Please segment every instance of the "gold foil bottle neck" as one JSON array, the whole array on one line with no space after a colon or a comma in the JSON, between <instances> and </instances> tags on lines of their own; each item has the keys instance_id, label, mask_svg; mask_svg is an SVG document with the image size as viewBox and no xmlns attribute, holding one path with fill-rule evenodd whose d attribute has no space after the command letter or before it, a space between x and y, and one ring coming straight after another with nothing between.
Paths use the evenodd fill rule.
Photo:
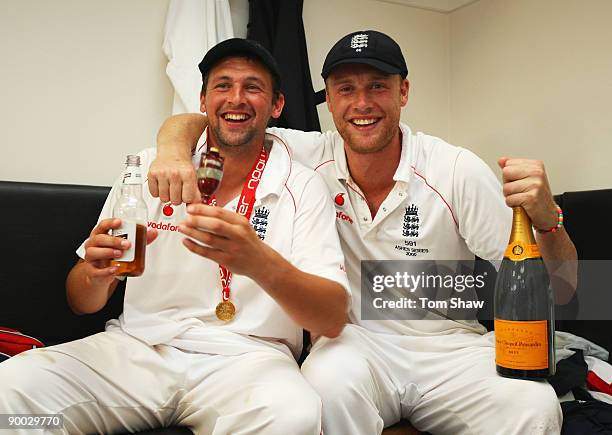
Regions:
<instances>
[{"instance_id":1,"label":"gold foil bottle neck","mask_svg":"<svg viewBox=\"0 0 612 435\"><path fill-rule=\"evenodd\" d=\"M508 246L504 255L505 257L515 261L520 261L529 258L539 258L540 254L533 232L530 218L522 207L513 207L513 219L511 232Z\"/></svg>"}]
</instances>

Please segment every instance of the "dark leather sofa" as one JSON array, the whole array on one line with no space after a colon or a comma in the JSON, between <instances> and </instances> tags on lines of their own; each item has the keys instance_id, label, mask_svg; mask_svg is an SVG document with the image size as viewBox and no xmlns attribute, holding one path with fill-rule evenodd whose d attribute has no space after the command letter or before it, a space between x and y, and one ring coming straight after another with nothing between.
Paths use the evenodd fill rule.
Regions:
<instances>
[{"instance_id":1,"label":"dark leather sofa","mask_svg":"<svg viewBox=\"0 0 612 435\"><path fill-rule=\"evenodd\" d=\"M17 329L50 345L73 340L102 331L106 320L119 316L122 309L124 286L120 286L104 309L92 315L80 316L73 314L66 304L64 285L67 273L77 260L75 249L89 235L110 188L104 187L0 181L0 202L5 210L0 215L3 254L0 272L0 288L2 299L0 306L0 325ZM580 259L611 259L612 236L604 220L612 214L612 189L606 190L564 193L556 198L564 211L566 227L576 245ZM612 350L612 322L563 320L557 323L558 329L573 332ZM190 434L187 428L165 428L146 432L152 434ZM400 434L417 433L403 422L399 427L386 429L385 434ZM603 222L594 227L594 222Z\"/></svg>"},{"instance_id":2,"label":"dark leather sofa","mask_svg":"<svg viewBox=\"0 0 612 435\"><path fill-rule=\"evenodd\" d=\"M122 312L125 284L121 283L104 309L92 315L78 316L71 311L66 302L65 293L65 281L68 272L78 259L75 250L88 235L96 222L110 188L78 185L49 184L0 181L0 200L6 204L0 218L1 238L4 249L0 271L0 287L2 302L0 306L0 325L12 328L39 339L48 346L81 338L102 331L107 320L116 317ZM188 435L193 433L188 428L170 427L143 432L143 434L174 435Z\"/></svg>"}]
</instances>

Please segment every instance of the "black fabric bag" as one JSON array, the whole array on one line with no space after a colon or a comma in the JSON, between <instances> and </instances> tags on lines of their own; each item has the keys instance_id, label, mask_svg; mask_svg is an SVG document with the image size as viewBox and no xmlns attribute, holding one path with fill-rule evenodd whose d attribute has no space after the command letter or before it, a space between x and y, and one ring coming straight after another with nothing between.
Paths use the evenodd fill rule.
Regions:
<instances>
[{"instance_id":1,"label":"black fabric bag","mask_svg":"<svg viewBox=\"0 0 612 435\"><path fill-rule=\"evenodd\" d=\"M595 400L589 401L577 401L564 402L561 404L564 420L561 435L589 435L593 434L612 435L612 405L607 403Z\"/></svg>"}]
</instances>

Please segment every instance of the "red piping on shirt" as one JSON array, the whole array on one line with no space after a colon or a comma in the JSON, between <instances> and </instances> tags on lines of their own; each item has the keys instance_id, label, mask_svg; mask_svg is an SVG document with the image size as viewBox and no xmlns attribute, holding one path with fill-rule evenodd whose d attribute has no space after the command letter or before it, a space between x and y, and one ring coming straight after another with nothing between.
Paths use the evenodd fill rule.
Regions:
<instances>
[{"instance_id":1,"label":"red piping on shirt","mask_svg":"<svg viewBox=\"0 0 612 435\"><path fill-rule=\"evenodd\" d=\"M366 203L366 204L369 204L368 202L366 198L357 190L350 185L351 184L347 182L346 185L363 199ZM370 211L371 219L374 220L375 218L375 214L371 209ZM368 209L369 207L369 205L368 205Z\"/></svg>"},{"instance_id":2,"label":"red piping on shirt","mask_svg":"<svg viewBox=\"0 0 612 435\"><path fill-rule=\"evenodd\" d=\"M272 136L277 139L280 143L282 143L289 157L289 172L286 179L284 183L285 187L286 187L287 180L288 181L292 171L292 155L290 150L286 142L280 137L274 134L267 132L266 133L266 134ZM294 201L294 207L295 205L295 199Z\"/></svg>"},{"instance_id":3,"label":"red piping on shirt","mask_svg":"<svg viewBox=\"0 0 612 435\"><path fill-rule=\"evenodd\" d=\"M294 207L294 211L297 212L297 208L294 196L291 191L286 184L284 186L287 190L291 196L291 197L293 201Z\"/></svg>"},{"instance_id":4,"label":"red piping on shirt","mask_svg":"<svg viewBox=\"0 0 612 435\"><path fill-rule=\"evenodd\" d=\"M286 184L291 174L292 168L292 155L288 146L286 142L280 137L274 134L267 132L265 133L277 139L280 143L282 143L289 157L289 172L286 179L284 183L284 187L286 188L290 195L292 199L294 207L294 211L297 212L297 207L295 199L293 194L289 188Z\"/></svg>"},{"instance_id":5,"label":"red piping on shirt","mask_svg":"<svg viewBox=\"0 0 612 435\"><path fill-rule=\"evenodd\" d=\"M316 171L322 166L328 163L334 162L335 160L331 159L333 160L329 160L321 163L314 168L315 172Z\"/></svg>"},{"instance_id":6,"label":"red piping on shirt","mask_svg":"<svg viewBox=\"0 0 612 435\"><path fill-rule=\"evenodd\" d=\"M451 214L451 216L454 222L458 229L458 223L456 218L449 204L442 195L441 193L428 183L427 179L422 175L417 172L415 166L410 166L413 170L413 172L423 180L427 186L437 193L439 197L440 197L447 207Z\"/></svg>"},{"instance_id":7,"label":"red piping on shirt","mask_svg":"<svg viewBox=\"0 0 612 435\"><path fill-rule=\"evenodd\" d=\"M367 203L367 201L365 197L357 190L354 188L348 183L346 183L347 186L356 193Z\"/></svg>"}]
</instances>

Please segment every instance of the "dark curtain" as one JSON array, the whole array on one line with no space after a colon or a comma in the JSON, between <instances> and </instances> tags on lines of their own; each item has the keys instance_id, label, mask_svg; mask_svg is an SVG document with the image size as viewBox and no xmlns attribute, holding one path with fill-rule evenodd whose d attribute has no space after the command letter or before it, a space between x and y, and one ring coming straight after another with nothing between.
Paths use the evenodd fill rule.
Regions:
<instances>
[{"instance_id":1,"label":"dark curtain","mask_svg":"<svg viewBox=\"0 0 612 435\"><path fill-rule=\"evenodd\" d=\"M309 67L305 36L302 18L303 0L249 0L249 20L247 38L258 41L272 53L279 66L282 81L281 88L286 100L282 115L273 125L307 131L320 131L320 127Z\"/></svg>"}]
</instances>

